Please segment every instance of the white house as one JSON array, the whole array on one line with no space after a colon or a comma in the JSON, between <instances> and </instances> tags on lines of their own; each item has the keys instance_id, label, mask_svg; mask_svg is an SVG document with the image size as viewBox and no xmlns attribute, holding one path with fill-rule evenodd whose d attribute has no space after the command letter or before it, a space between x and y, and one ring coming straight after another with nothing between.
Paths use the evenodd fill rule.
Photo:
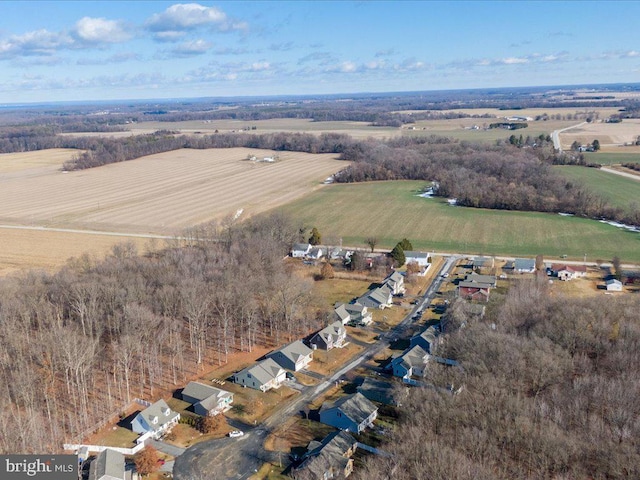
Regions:
<instances>
[{"instance_id":1,"label":"white house","mask_svg":"<svg viewBox=\"0 0 640 480\"><path fill-rule=\"evenodd\" d=\"M233 375L233 382L238 384L265 392L273 388L277 389L286 380L286 371L271 358L268 358Z\"/></svg>"},{"instance_id":2,"label":"white house","mask_svg":"<svg viewBox=\"0 0 640 480\"><path fill-rule=\"evenodd\" d=\"M404 294L405 290L404 283L404 277L399 271L393 270L383 281L383 285L386 285L391 291L392 295L399 295Z\"/></svg>"},{"instance_id":3,"label":"white house","mask_svg":"<svg viewBox=\"0 0 640 480\"><path fill-rule=\"evenodd\" d=\"M404 252L407 265L408 263L417 263L420 267L424 267L429 265L429 254L424 252L414 251L406 251Z\"/></svg>"},{"instance_id":4,"label":"white house","mask_svg":"<svg viewBox=\"0 0 640 480\"><path fill-rule=\"evenodd\" d=\"M311 249L311 245L307 243L308 244L297 243L299 244L294 244L291 249L291 257L296 258L303 258L308 254Z\"/></svg>"},{"instance_id":5,"label":"white house","mask_svg":"<svg viewBox=\"0 0 640 480\"><path fill-rule=\"evenodd\" d=\"M164 400L161 399L156 402L135 416L131 423L131 427L133 431L139 434L144 434L148 432L152 432L155 439L159 438L166 433L170 431L172 427L178 423L180 417L179 413L172 411Z\"/></svg>"},{"instance_id":6,"label":"white house","mask_svg":"<svg viewBox=\"0 0 640 480\"><path fill-rule=\"evenodd\" d=\"M333 348L340 348L343 346L346 339L346 330L341 321L336 321L318 332L309 340L309 344L313 347L324 350L330 350Z\"/></svg>"},{"instance_id":7,"label":"white house","mask_svg":"<svg viewBox=\"0 0 640 480\"><path fill-rule=\"evenodd\" d=\"M313 359L313 351L300 340L298 340L268 354L267 357L274 360L278 365L285 369L296 371L306 368Z\"/></svg>"},{"instance_id":8,"label":"white house","mask_svg":"<svg viewBox=\"0 0 640 480\"><path fill-rule=\"evenodd\" d=\"M622 282L616 279L611 279L606 281L606 287L607 291L614 291L619 292L623 291L623 286Z\"/></svg>"}]
</instances>

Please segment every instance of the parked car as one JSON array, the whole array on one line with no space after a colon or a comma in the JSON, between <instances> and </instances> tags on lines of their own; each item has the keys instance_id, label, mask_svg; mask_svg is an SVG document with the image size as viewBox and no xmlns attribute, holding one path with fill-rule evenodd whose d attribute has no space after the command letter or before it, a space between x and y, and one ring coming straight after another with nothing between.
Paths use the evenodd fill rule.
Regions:
<instances>
[{"instance_id":1,"label":"parked car","mask_svg":"<svg viewBox=\"0 0 640 480\"><path fill-rule=\"evenodd\" d=\"M449 277L449 273L444 273L443 275L442 273L442 278L447 278Z\"/></svg>"},{"instance_id":2,"label":"parked car","mask_svg":"<svg viewBox=\"0 0 640 480\"><path fill-rule=\"evenodd\" d=\"M228 433L228 435L229 437L234 438L240 437L244 435L244 432L240 430L234 430Z\"/></svg>"}]
</instances>

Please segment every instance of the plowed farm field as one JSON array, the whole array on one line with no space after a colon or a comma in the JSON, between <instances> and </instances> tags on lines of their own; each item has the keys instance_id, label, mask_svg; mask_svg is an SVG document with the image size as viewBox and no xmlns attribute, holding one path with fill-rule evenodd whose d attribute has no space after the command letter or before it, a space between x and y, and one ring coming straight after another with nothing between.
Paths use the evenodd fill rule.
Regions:
<instances>
[{"instance_id":1,"label":"plowed farm field","mask_svg":"<svg viewBox=\"0 0 640 480\"><path fill-rule=\"evenodd\" d=\"M123 236L113 238L112 244L127 238L127 234L179 235L184 228L229 215L239 214L243 218L289 202L321 186L326 178L348 165L331 154L309 154L294 152L280 152L276 163L263 163L246 160L250 156L261 158L274 155L272 151L236 148L228 149L192 150L186 149L149 156L134 160L81 171L62 172L62 163L78 152L61 150L22 154L0 155L0 265L0 272L10 257L12 267L29 264L28 256L35 258L33 266L47 266L66 261L66 257L46 260L47 250L69 256L69 249L57 249L49 243L67 237L49 229L94 230ZM2 228L2 225L40 227L44 229L29 232L32 255L24 251L24 237L21 242L14 229ZM75 257L85 252L80 240L72 250ZM86 234L87 247L96 242L96 234ZM21 261L16 263L16 255L11 253L19 247ZM101 238L108 250L109 239ZM57 158L52 162L49 152Z\"/></svg>"}]
</instances>

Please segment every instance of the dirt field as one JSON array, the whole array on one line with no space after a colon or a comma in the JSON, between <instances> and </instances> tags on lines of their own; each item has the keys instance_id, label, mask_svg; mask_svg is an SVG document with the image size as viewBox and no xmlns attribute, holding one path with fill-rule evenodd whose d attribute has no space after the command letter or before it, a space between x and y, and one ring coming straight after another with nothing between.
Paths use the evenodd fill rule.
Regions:
<instances>
[{"instance_id":1,"label":"dirt field","mask_svg":"<svg viewBox=\"0 0 640 480\"><path fill-rule=\"evenodd\" d=\"M282 152L277 163L254 163L246 160L248 154L264 157L274 152L239 149L183 150L159 154L88 170L64 173L48 165L36 172L32 169L19 171L0 176L3 186L0 192L0 223L21 224L123 232L176 234L186 227L234 213L241 209L243 218L290 201L320 186L326 177L346 166L332 155L317 155L288 152Z\"/></svg>"},{"instance_id":2,"label":"dirt field","mask_svg":"<svg viewBox=\"0 0 640 480\"><path fill-rule=\"evenodd\" d=\"M63 149L0 155L0 276L27 268L53 269L62 265L71 257L78 257L85 252L102 258L117 243L133 241L141 252L151 241L126 235L140 233L179 234L184 227L233 214L243 208L242 218L288 202L320 186L325 178L347 165L333 156L286 152L280 153L278 162L271 164L246 161L248 154L264 157L274 152L240 148L214 150L184 150L145 157L140 159L83 171L62 173L62 163L77 154L77 150ZM15 230L1 225L90 230L125 234L121 236L38 230Z\"/></svg>"},{"instance_id":3,"label":"dirt field","mask_svg":"<svg viewBox=\"0 0 640 480\"><path fill-rule=\"evenodd\" d=\"M51 171L55 171L59 170L63 163L71 159L82 151L71 149L49 149L37 151L16 153L8 153L0 154L0 175L4 178L6 174L18 172L22 175L26 175L28 171L36 175Z\"/></svg>"},{"instance_id":4,"label":"dirt field","mask_svg":"<svg viewBox=\"0 0 640 480\"><path fill-rule=\"evenodd\" d=\"M110 252L114 245L126 242L133 242L137 247L139 252L145 252L150 244L150 240L136 237L98 235L86 233L59 232L35 230L23 230L0 227L0 277L27 269L33 268L51 271L65 264L70 257L78 257L84 253L100 259ZM161 240L157 245L164 245Z\"/></svg>"},{"instance_id":5,"label":"dirt field","mask_svg":"<svg viewBox=\"0 0 640 480\"><path fill-rule=\"evenodd\" d=\"M640 119L626 119L620 123L608 123L600 122L585 124L578 128L571 129L561 133L560 138L563 149L569 149L574 140L583 145L591 143L594 139L598 139L602 147L613 147L634 142L640 134Z\"/></svg>"}]
</instances>

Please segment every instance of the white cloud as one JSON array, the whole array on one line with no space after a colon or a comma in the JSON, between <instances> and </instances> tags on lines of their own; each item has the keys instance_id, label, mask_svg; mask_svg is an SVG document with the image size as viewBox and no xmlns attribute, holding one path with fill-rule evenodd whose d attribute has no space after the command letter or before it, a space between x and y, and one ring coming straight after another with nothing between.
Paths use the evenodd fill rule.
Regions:
<instances>
[{"instance_id":1,"label":"white cloud","mask_svg":"<svg viewBox=\"0 0 640 480\"><path fill-rule=\"evenodd\" d=\"M250 71L255 71L253 72L269 70L271 67L270 63L265 61L261 61L263 62L255 62L249 67Z\"/></svg>"},{"instance_id":2,"label":"white cloud","mask_svg":"<svg viewBox=\"0 0 640 480\"><path fill-rule=\"evenodd\" d=\"M520 57L508 57L507 58L503 58L500 62L507 65L520 64L529 63L529 59L528 58Z\"/></svg>"},{"instance_id":3,"label":"white cloud","mask_svg":"<svg viewBox=\"0 0 640 480\"><path fill-rule=\"evenodd\" d=\"M63 33L51 32L45 29L29 32L22 35L13 36L6 40L0 42L0 58L11 58L15 57L36 55L45 56L53 55L59 48L70 47L73 43L73 39L68 35Z\"/></svg>"},{"instance_id":4,"label":"white cloud","mask_svg":"<svg viewBox=\"0 0 640 480\"><path fill-rule=\"evenodd\" d=\"M201 39L197 40L185 42L181 44L172 50L173 53L182 56L187 56L200 55L205 53L211 48L211 44Z\"/></svg>"},{"instance_id":5,"label":"white cloud","mask_svg":"<svg viewBox=\"0 0 640 480\"><path fill-rule=\"evenodd\" d=\"M130 39L131 35L126 31L123 22L112 20L108 20L104 18L98 18L84 17L76 23L75 29L75 33L80 40L90 43L118 43L126 41Z\"/></svg>"},{"instance_id":6,"label":"white cloud","mask_svg":"<svg viewBox=\"0 0 640 480\"><path fill-rule=\"evenodd\" d=\"M195 3L188 4L174 4L167 8L164 12L155 14L150 17L146 23L146 28L154 33L156 39L160 41L176 41L186 32L208 27L216 29L220 31L245 30L249 27L246 23L229 19L223 11L215 7L208 7Z\"/></svg>"}]
</instances>

